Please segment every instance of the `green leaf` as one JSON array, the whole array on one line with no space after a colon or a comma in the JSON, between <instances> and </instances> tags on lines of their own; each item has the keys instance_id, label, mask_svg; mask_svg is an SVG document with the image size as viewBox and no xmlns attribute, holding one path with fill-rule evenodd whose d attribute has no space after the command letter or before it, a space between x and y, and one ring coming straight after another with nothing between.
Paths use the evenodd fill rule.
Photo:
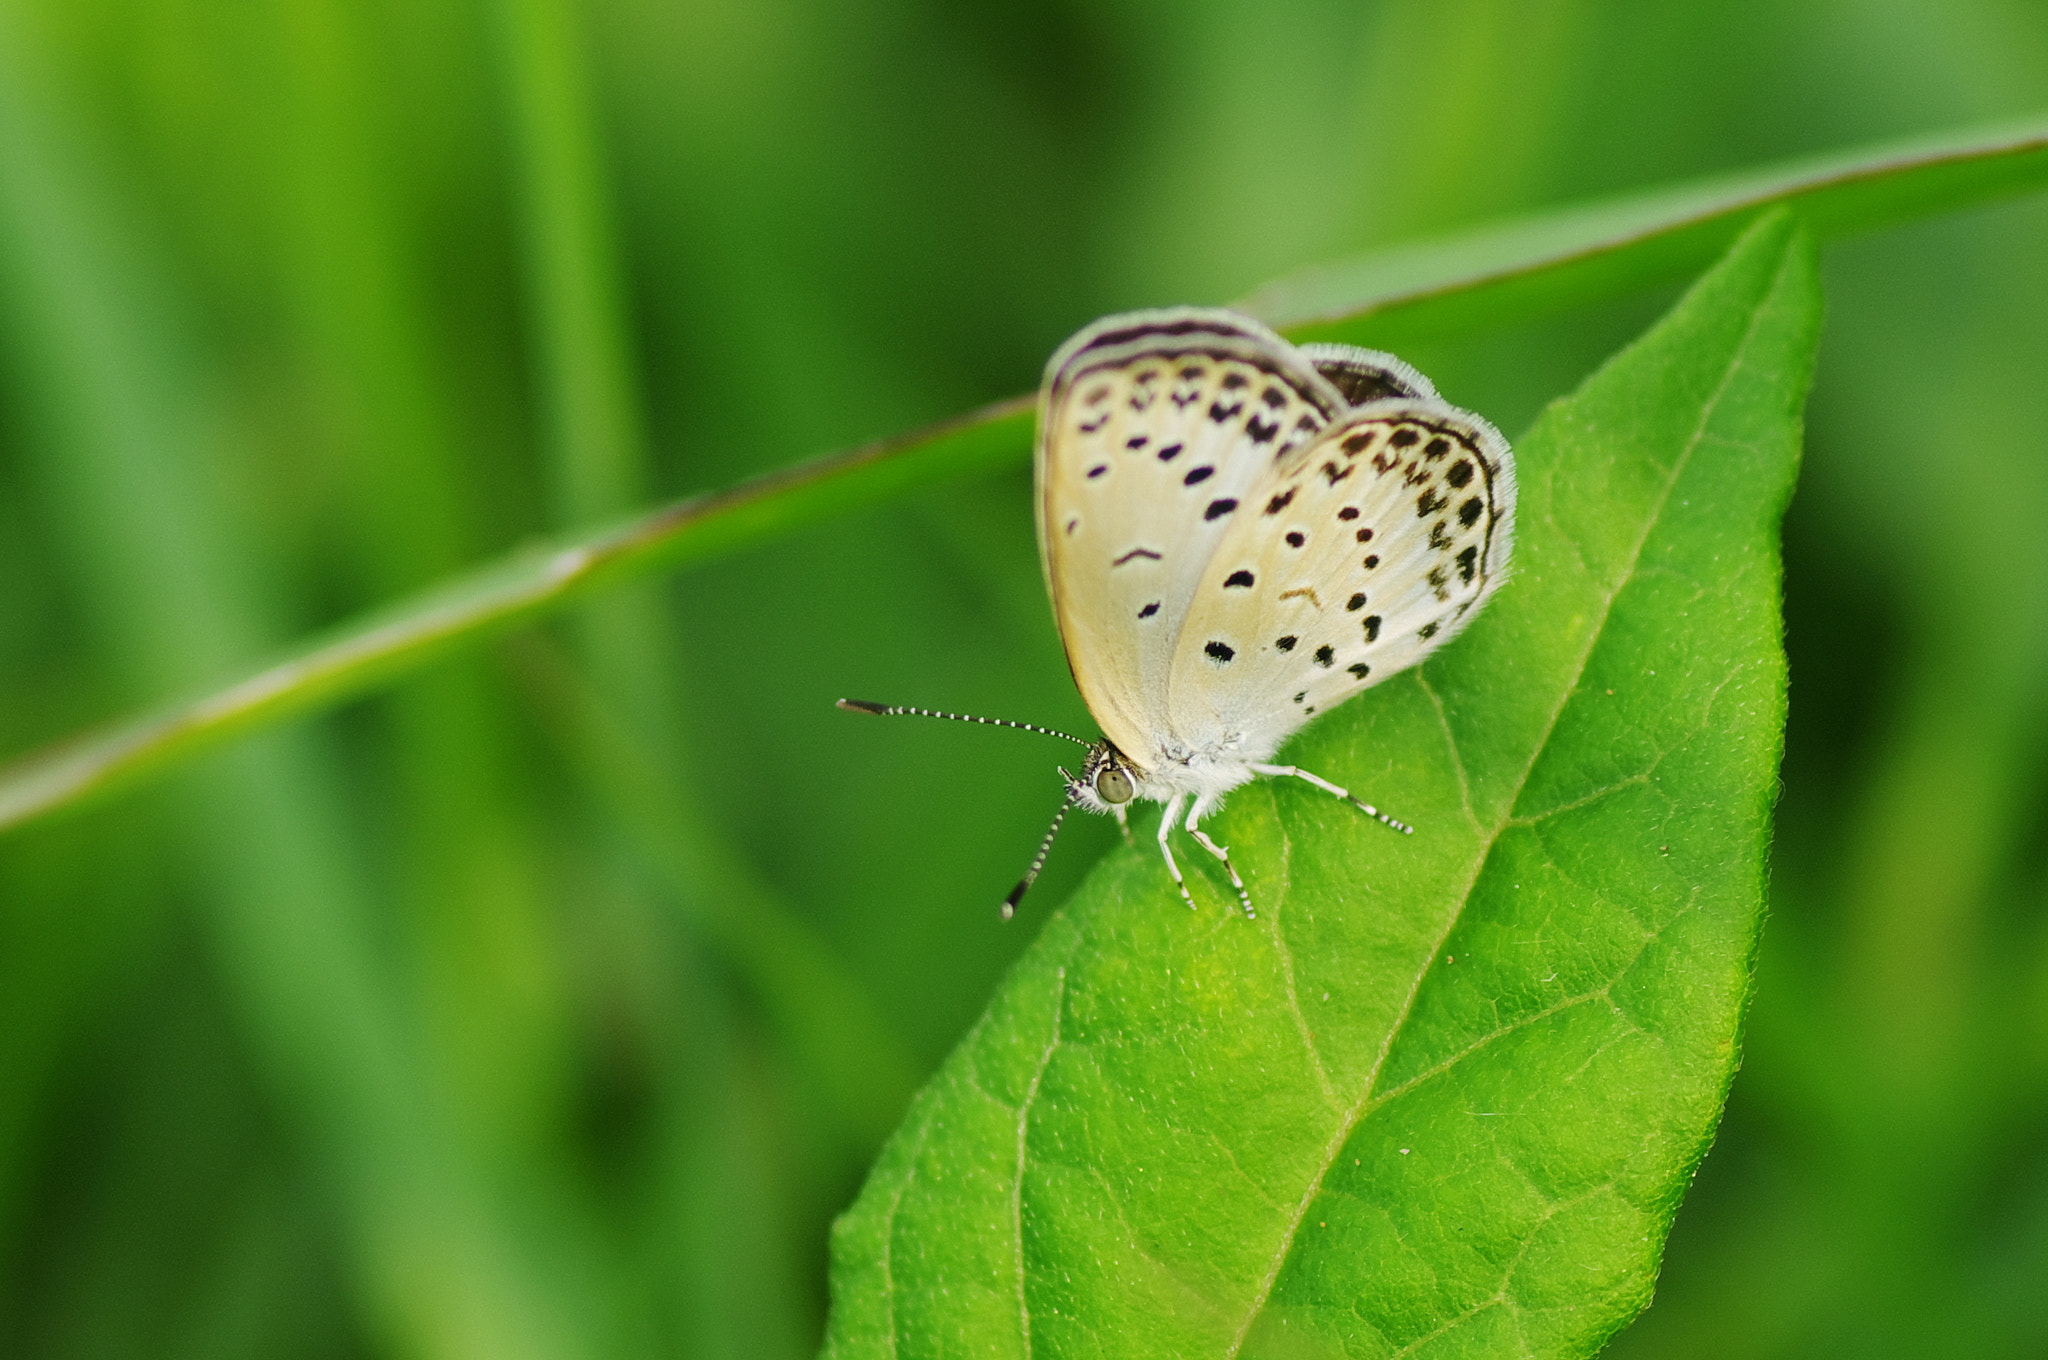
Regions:
<instances>
[{"instance_id":1,"label":"green leaf","mask_svg":"<svg viewBox=\"0 0 2048 1360\"><path fill-rule=\"evenodd\" d=\"M1660 324L1542 418L1517 451L1523 479L1516 575L1470 632L1419 672L1394 679L1309 730L1288 755L1419 825L1401 839L1309 786L1265 781L1235 792L1214 828L1233 847L1261 911L1248 922L1214 872L1194 884L1201 912L1180 906L1156 854L1143 846L1112 854L1021 960L979 1023L920 1096L835 1236L830 1355L1585 1356L1645 1305L1671 1216L1714 1126L1736 1059L1736 1035L1760 919L1765 842L1784 708L1776 531L1792 484L1818 319L1818 288L1808 236L1782 212L1754 226Z\"/></svg>"}]
</instances>

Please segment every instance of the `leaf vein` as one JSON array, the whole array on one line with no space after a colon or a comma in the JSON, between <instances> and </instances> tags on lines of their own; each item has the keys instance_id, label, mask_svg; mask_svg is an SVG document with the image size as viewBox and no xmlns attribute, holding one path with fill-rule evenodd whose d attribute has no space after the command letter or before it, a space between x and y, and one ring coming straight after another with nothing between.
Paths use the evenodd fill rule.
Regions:
<instances>
[{"instance_id":1,"label":"leaf vein","mask_svg":"<svg viewBox=\"0 0 2048 1360\"><path fill-rule=\"evenodd\" d=\"M1419 1348L1455 1329L1489 1309L1502 1308L1512 1309L1514 1305L1497 1295L1485 1299L1463 1312L1447 1320L1443 1324L1390 1354L1389 1360L1397 1360L1401 1357L1413 1354Z\"/></svg>"},{"instance_id":2,"label":"leaf vein","mask_svg":"<svg viewBox=\"0 0 2048 1360\"><path fill-rule=\"evenodd\" d=\"M1031 1315L1028 1297L1023 1225L1022 1190L1028 1151L1027 1142L1030 1112L1037 1098L1043 1077L1054 1052L1060 1045L1066 969L1057 967L1052 1009L1052 1033L1034 1069L1016 1118L1016 1158L1010 1205L1013 1233L1016 1246L1016 1289L1023 1354L1028 1360L1033 1353Z\"/></svg>"},{"instance_id":3,"label":"leaf vein","mask_svg":"<svg viewBox=\"0 0 2048 1360\"><path fill-rule=\"evenodd\" d=\"M1309 1059L1325 1100L1333 1110L1341 1110L1343 1106L1316 1042L1314 1034L1300 1002L1294 957L1280 928L1280 904L1286 903L1288 883L1284 880L1279 900L1267 914L1265 926L1279 960L1288 1010L1295 1022L1300 1040ZM1291 865L1291 842L1286 833L1284 820L1276 816L1273 821L1281 827L1282 868Z\"/></svg>"},{"instance_id":4,"label":"leaf vein","mask_svg":"<svg viewBox=\"0 0 2048 1360\"><path fill-rule=\"evenodd\" d=\"M1482 827L1473 805L1471 786L1459 744L1448 720L1447 712L1441 698L1427 680L1426 667L1416 670L1416 681L1432 704L1457 781L1462 808L1467 822L1476 830Z\"/></svg>"},{"instance_id":5,"label":"leaf vein","mask_svg":"<svg viewBox=\"0 0 2048 1360\"><path fill-rule=\"evenodd\" d=\"M898 1320L894 1305L896 1289L893 1277L893 1249L897 1216L917 1173L917 1169L931 1126L931 1120L927 1116L919 1119L904 1175L884 1213L881 1249L882 1295L888 1314L886 1333L891 1357L900 1354L901 1348Z\"/></svg>"},{"instance_id":6,"label":"leaf vein","mask_svg":"<svg viewBox=\"0 0 2048 1360\"><path fill-rule=\"evenodd\" d=\"M1652 774L1667 752L1663 752L1653 761L1648 770L1622 778L1574 799L1554 805L1540 812L1507 818L1506 827L1532 830L1548 820L1589 807L1627 788L1650 785Z\"/></svg>"},{"instance_id":7,"label":"leaf vein","mask_svg":"<svg viewBox=\"0 0 2048 1360\"><path fill-rule=\"evenodd\" d=\"M1598 988L1563 999L1511 1021L1501 1023L1439 1062L1373 1098L1361 1117L1366 1117L1424 1084L1447 1073L1467 1058L1498 1041L1565 1012L1608 997L1611 979Z\"/></svg>"},{"instance_id":8,"label":"leaf vein","mask_svg":"<svg viewBox=\"0 0 2048 1360\"><path fill-rule=\"evenodd\" d=\"M1410 1016L1433 964L1461 917L1463 908L1514 808L1510 800L1473 861L1465 884L1434 945L1401 1004L1366 1077L1363 1091L1325 1146L1318 1170L1307 1182L1292 1219L1283 1232L1271 1262L1225 1355L1227 1360L1235 1360L1269 1297L1316 1196L1345 1143L1368 1111L1381 1072ZM1616 599L1631 577L1677 486L1748 354L1766 310L1761 304L1751 310L1745 330L1702 408L1700 417L1671 468L1621 572L1600 593L1600 617L1587 632L1569 684L1564 685L1538 739L1532 743L1526 763L1511 787L1517 792L1526 787L1596 649Z\"/></svg>"}]
</instances>

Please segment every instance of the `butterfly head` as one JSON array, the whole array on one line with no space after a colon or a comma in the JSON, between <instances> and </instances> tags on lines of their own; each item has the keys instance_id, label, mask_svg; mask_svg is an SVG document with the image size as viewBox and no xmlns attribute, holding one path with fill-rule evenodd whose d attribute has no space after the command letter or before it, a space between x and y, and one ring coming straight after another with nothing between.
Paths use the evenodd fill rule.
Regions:
<instances>
[{"instance_id":1,"label":"butterfly head","mask_svg":"<svg viewBox=\"0 0 2048 1360\"><path fill-rule=\"evenodd\" d=\"M1115 746L1105 739L1092 744L1079 777L1067 776L1067 788L1072 802L1092 812L1110 814L1137 797L1141 781L1140 773Z\"/></svg>"}]
</instances>

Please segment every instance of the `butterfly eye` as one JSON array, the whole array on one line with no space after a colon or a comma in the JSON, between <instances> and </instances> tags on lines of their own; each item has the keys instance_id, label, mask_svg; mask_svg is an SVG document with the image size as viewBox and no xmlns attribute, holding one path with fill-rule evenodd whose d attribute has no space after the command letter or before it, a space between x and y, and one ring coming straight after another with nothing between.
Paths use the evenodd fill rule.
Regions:
<instances>
[{"instance_id":1,"label":"butterfly eye","mask_svg":"<svg viewBox=\"0 0 2048 1360\"><path fill-rule=\"evenodd\" d=\"M1134 796L1134 786L1128 775L1120 769L1110 766L1103 769L1095 776L1095 792L1108 804L1119 805L1129 802Z\"/></svg>"}]
</instances>

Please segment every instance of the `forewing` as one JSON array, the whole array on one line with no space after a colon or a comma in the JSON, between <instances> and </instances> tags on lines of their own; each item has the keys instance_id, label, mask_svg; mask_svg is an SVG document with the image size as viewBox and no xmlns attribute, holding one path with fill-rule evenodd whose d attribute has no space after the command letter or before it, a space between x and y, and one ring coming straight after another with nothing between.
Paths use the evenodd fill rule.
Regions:
<instances>
[{"instance_id":1,"label":"forewing","mask_svg":"<svg viewBox=\"0 0 2048 1360\"><path fill-rule=\"evenodd\" d=\"M1173 650L1197 584L1218 544L1248 512L1248 497L1346 410L1342 396L1299 352L1261 325L1231 313L1198 308L1110 316L1085 329L1053 356L1042 392L1036 462L1040 546L1057 619L1073 674L1090 711L1112 742L1142 765L1157 758Z\"/></svg>"},{"instance_id":2,"label":"forewing","mask_svg":"<svg viewBox=\"0 0 2048 1360\"><path fill-rule=\"evenodd\" d=\"M1250 489L1202 575L1172 660L1168 719L1172 731L1197 749L1217 744L1262 760L1309 717L1418 662L1461 630L1502 580L1511 550L1515 493L1511 450L1490 423L1439 401L1398 398L1364 405L1277 464Z\"/></svg>"}]
</instances>

